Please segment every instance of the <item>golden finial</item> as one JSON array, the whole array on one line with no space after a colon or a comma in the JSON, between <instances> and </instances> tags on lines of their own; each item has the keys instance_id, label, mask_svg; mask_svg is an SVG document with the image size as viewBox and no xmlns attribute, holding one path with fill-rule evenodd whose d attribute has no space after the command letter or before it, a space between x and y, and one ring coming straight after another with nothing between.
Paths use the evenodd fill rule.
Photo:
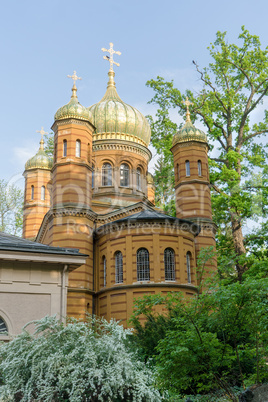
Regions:
<instances>
[{"instance_id":1,"label":"golden finial","mask_svg":"<svg viewBox=\"0 0 268 402\"><path fill-rule=\"evenodd\" d=\"M43 127L41 127L41 130L37 130L36 132L41 134L40 149L43 150L44 148L44 140L43 138L44 134L48 134L49 133L45 132Z\"/></svg>"},{"instance_id":2,"label":"golden finial","mask_svg":"<svg viewBox=\"0 0 268 402\"><path fill-rule=\"evenodd\" d=\"M186 122L191 122L189 108L190 105L193 105L193 103L189 101L188 97L187 96L185 101L183 101L181 102L185 104L187 109L186 114Z\"/></svg>"},{"instance_id":3,"label":"golden finial","mask_svg":"<svg viewBox=\"0 0 268 402\"><path fill-rule=\"evenodd\" d=\"M76 81L78 80L82 80L82 78L77 76L77 74L75 70L74 71L72 77L71 75L67 75L67 77L73 79L72 96L72 98L76 98L77 97L76 92L77 92Z\"/></svg>"},{"instance_id":4,"label":"golden finial","mask_svg":"<svg viewBox=\"0 0 268 402\"><path fill-rule=\"evenodd\" d=\"M113 72L113 64L114 64L119 67L120 65L120 64L114 61L113 58L113 54L121 55L121 52L119 51L115 51L113 48L113 43L109 43L110 47L109 49L104 48L100 49L104 52L106 52L110 53L110 56L103 56L104 59L109 61L110 65L110 67L109 72Z\"/></svg>"}]
</instances>

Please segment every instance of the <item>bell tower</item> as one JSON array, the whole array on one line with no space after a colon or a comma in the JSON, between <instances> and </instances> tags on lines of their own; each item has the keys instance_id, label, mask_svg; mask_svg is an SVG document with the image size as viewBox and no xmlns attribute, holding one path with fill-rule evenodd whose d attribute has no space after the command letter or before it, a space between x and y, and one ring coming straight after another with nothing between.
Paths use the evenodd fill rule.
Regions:
<instances>
[{"instance_id":1,"label":"bell tower","mask_svg":"<svg viewBox=\"0 0 268 402\"><path fill-rule=\"evenodd\" d=\"M197 255L201 248L212 246L215 250L215 240L216 226L212 220L212 216L208 162L208 158L207 153L209 148L206 134L193 125L190 118L189 105L191 104L187 98L185 102L187 109L185 126L175 134L173 141L173 145L171 149L174 160L175 184L176 208L176 214L177 218L186 219L193 221L199 225L201 230L198 236L195 238L196 250ZM208 267L208 271L216 271L216 258L215 258Z\"/></svg>"},{"instance_id":2,"label":"bell tower","mask_svg":"<svg viewBox=\"0 0 268 402\"><path fill-rule=\"evenodd\" d=\"M43 128L39 131L38 131L41 135L40 147L36 155L27 161L25 165L25 169L24 173L25 181L24 207L23 216L23 238L32 240L36 237L43 219L50 208L50 199L52 159L45 153L43 135L47 134Z\"/></svg>"},{"instance_id":3,"label":"bell tower","mask_svg":"<svg viewBox=\"0 0 268 402\"><path fill-rule=\"evenodd\" d=\"M50 245L71 248L77 248L82 253L89 255L86 264L70 273L69 278L67 314L74 317L84 317L86 309L92 313L93 275L93 230L95 213L91 210L92 190L92 136L94 129L91 118L91 112L78 102L76 81L80 79L74 70L73 76L67 76L73 79L72 96L68 104L59 108L55 115L52 128L54 132L54 158L52 170L52 204L45 237L42 241Z\"/></svg>"}]
</instances>

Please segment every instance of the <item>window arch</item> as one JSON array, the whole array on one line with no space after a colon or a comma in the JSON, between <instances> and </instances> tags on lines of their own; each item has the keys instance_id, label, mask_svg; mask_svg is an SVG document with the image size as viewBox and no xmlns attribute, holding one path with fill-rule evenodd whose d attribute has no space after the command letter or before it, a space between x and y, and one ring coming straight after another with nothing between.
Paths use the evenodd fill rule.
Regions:
<instances>
[{"instance_id":1,"label":"window arch","mask_svg":"<svg viewBox=\"0 0 268 402\"><path fill-rule=\"evenodd\" d=\"M106 287L106 283L107 269L106 258L107 257L103 256L103 287Z\"/></svg>"},{"instance_id":2,"label":"window arch","mask_svg":"<svg viewBox=\"0 0 268 402\"><path fill-rule=\"evenodd\" d=\"M76 140L76 157L80 158L81 156L81 142L78 138L78 140Z\"/></svg>"},{"instance_id":3,"label":"window arch","mask_svg":"<svg viewBox=\"0 0 268 402\"><path fill-rule=\"evenodd\" d=\"M115 254L115 283L123 283L123 257L122 252L118 251Z\"/></svg>"},{"instance_id":4,"label":"window arch","mask_svg":"<svg viewBox=\"0 0 268 402\"><path fill-rule=\"evenodd\" d=\"M170 248L166 248L164 252L164 257L165 275L165 280L168 281L175 281L175 255L174 250Z\"/></svg>"},{"instance_id":5,"label":"window arch","mask_svg":"<svg viewBox=\"0 0 268 402\"><path fill-rule=\"evenodd\" d=\"M186 176L190 176L190 161L188 160L186 160L185 164L186 172Z\"/></svg>"},{"instance_id":6,"label":"window arch","mask_svg":"<svg viewBox=\"0 0 268 402\"><path fill-rule=\"evenodd\" d=\"M112 184L112 167L110 163L107 162L103 164L102 169L102 185L105 186L111 186Z\"/></svg>"},{"instance_id":7,"label":"window arch","mask_svg":"<svg viewBox=\"0 0 268 402\"><path fill-rule=\"evenodd\" d=\"M63 157L66 157L67 155L67 141L65 138L63 141Z\"/></svg>"},{"instance_id":8,"label":"window arch","mask_svg":"<svg viewBox=\"0 0 268 402\"><path fill-rule=\"evenodd\" d=\"M42 186L41 189L41 200L45 200L45 186Z\"/></svg>"},{"instance_id":9,"label":"window arch","mask_svg":"<svg viewBox=\"0 0 268 402\"><path fill-rule=\"evenodd\" d=\"M137 189L139 190L143 189L141 187L141 175L142 173L141 168L138 167L136 173L136 181Z\"/></svg>"},{"instance_id":10,"label":"window arch","mask_svg":"<svg viewBox=\"0 0 268 402\"><path fill-rule=\"evenodd\" d=\"M0 317L0 335L4 335L9 332L8 331L8 330L6 322L4 321L2 317Z\"/></svg>"},{"instance_id":11,"label":"window arch","mask_svg":"<svg viewBox=\"0 0 268 402\"><path fill-rule=\"evenodd\" d=\"M150 279L150 269L149 258L149 254L148 250L144 248L140 248L137 252L137 280L140 281L149 281Z\"/></svg>"},{"instance_id":12,"label":"window arch","mask_svg":"<svg viewBox=\"0 0 268 402\"><path fill-rule=\"evenodd\" d=\"M34 185L32 185L31 188L31 200L34 200Z\"/></svg>"},{"instance_id":13,"label":"window arch","mask_svg":"<svg viewBox=\"0 0 268 402\"><path fill-rule=\"evenodd\" d=\"M202 176L202 164L201 160L198 160L198 176Z\"/></svg>"},{"instance_id":14,"label":"window arch","mask_svg":"<svg viewBox=\"0 0 268 402\"><path fill-rule=\"evenodd\" d=\"M126 163L122 163L120 167L120 186L127 187L129 186L129 167Z\"/></svg>"},{"instance_id":15,"label":"window arch","mask_svg":"<svg viewBox=\"0 0 268 402\"><path fill-rule=\"evenodd\" d=\"M187 275L187 279L188 283L191 283L191 254L192 253L188 252L186 254L186 259Z\"/></svg>"}]
</instances>

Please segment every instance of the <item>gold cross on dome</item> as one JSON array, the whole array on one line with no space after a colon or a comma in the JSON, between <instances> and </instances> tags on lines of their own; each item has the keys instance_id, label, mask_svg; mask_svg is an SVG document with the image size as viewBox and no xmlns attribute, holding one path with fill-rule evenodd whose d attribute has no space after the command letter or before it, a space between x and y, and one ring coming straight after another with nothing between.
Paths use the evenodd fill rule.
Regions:
<instances>
[{"instance_id":1,"label":"gold cross on dome","mask_svg":"<svg viewBox=\"0 0 268 402\"><path fill-rule=\"evenodd\" d=\"M110 63L110 70L108 71L113 71L113 64L114 64L119 67L120 65L120 64L114 61L113 58L113 54L121 55L121 52L119 51L115 51L113 48L113 43L110 43L110 48L108 49L104 48L100 49L104 52L106 52L110 53L110 56L103 56L104 59L109 61Z\"/></svg>"},{"instance_id":2,"label":"gold cross on dome","mask_svg":"<svg viewBox=\"0 0 268 402\"><path fill-rule=\"evenodd\" d=\"M185 101L183 101L181 102L185 104L187 109L186 112L186 122L192 121L190 120L190 116L189 107L191 105L193 105L193 103L189 101L188 97L187 96Z\"/></svg>"},{"instance_id":3,"label":"gold cross on dome","mask_svg":"<svg viewBox=\"0 0 268 402\"><path fill-rule=\"evenodd\" d=\"M77 74L75 70L74 71L72 77L71 75L67 75L67 77L73 79L74 85L76 85L76 81L78 80L82 80L82 78L77 76Z\"/></svg>"},{"instance_id":4,"label":"gold cross on dome","mask_svg":"<svg viewBox=\"0 0 268 402\"><path fill-rule=\"evenodd\" d=\"M45 132L43 127L41 127L41 130L37 130L36 132L41 134L41 141L43 141L43 136L44 134L48 134L49 133Z\"/></svg>"}]
</instances>

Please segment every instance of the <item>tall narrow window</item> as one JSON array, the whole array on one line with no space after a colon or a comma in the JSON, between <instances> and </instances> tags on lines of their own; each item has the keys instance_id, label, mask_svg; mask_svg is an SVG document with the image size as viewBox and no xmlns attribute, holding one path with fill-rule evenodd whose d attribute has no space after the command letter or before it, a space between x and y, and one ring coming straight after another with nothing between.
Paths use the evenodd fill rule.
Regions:
<instances>
[{"instance_id":1,"label":"tall narrow window","mask_svg":"<svg viewBox=\"0 0 268 402\"><path fill-rule=\"evenodd\" d=\"M201 160L198 160L198 176L202 176L202 165Z\"/></svg>"},{"instance_id":2,"label":"tall narrow window","mask_svg":"<svg viewBox=\"0 0 268 402\"><path fill-rule=\"evenodd\" d=\"M128 187L129 185L129 166L125 163L120 166L120 186Z\"/></svg>"},{"instance_id":3,"label":"tall narrow window","mask_svg":"<svg viewBox=\"0 0 268 402\"><path fill-rule=\"evenodd\" d=\"M149 281L150 279L150 271L149 258L149 254L148 250L144 248L140 248L137 252L137 280L140 281Z\"/></svg>"},{"instance_id":4,"label":"tall narrow window","mask_svg":"<svg viewBox=\"0 0 268 402\"><path fill-rule=\"evenodd\" d=\"M187 274L187 277L188 283L191 283L191 253L189 252L187 252L186 257Z\"/></svg>"},{"instance_id":5,"label":"tall narrow window","mask_svg":"<svg viewBox=\"0 0 268 402\"><path fill-rule=\"evenodd\" d=\"M179 168L179 164L177 164L177 173L178 181L180 179Z\"/></svg>"},{"instance_id":6,"label":"tall narrow window","mask_svg":"<svg viewBox=\"0 0 268 402\"><path fill-rule=\"evenodd\" d=\"M31 189L31 200L34 200L34 187L32 184Z\"/></svg>"},{"instance_id":7,"label":"tall narrow window","mask_svg":"<svg viewBox=\"0 0 268 402\"><path fill-rule=\"evenodd\" d=\"M45 200L45 186L42 186L41 189L41 200Z\"/></svg>"},{"instance_id":8,"label":"tall narrow window","mask_svg":"<svg viewBox=\"0 0 268 402\"><path fill-rule=\"evenodd\" d=\"M118 250L115 254L115 283L122 283L123 281L123 257L121 252L119 251Z\"/></svg>"},{"instance_id":9,"label":"tall narrow window","mask_svg":"<svg viewBox=\"0 0 268 402\"><path fill-rule=\"evenodd\" d=\"M188 160L185 162L186 170L186 176L190 176L190 162Z\"/></svg>"},{"instance_id":10,"label":"tall narrow window","mask_svg":"<svg viewBox=\"0 0 268 402\"><path fill-rule=\"evenodd\" d=\"M102 185L105 186L111 186L112 184L112 167L110 163L104 163L102 167Z\"/></svg>"},{"instance_id":11,"label":"tall narrow window","mask_svg":"<svg viewBox=\"0 0 268 402\"><path fill-rule=\"evenodd\" d=\"M165 280L168 281L175 281L175 255L174 250L170 248L166 248L164 252L164 257L165 275Z\"/></svg>"},{"instance_id":12,"label":"tall narrow window","mask_svg":"<svg viewBox=\"0 0 268 402\"><path fill-rule=\"evenodd\" d=\"M66 157L67 155L67 140L63 140L63 157Z\"/></svg>"},{"instance_id":13,"label":"tall narrow window","mask_svg":"<svg viewBox=\"0 0 268 402\"><path fill-rule=\"evenodd\" d=\"M92 188L94 188L95 184L95 167L92 163Z\"/></svg>"},{"instance_id":14,"label":"tall narrow window","mask_svg":"<svg viewBox=\"0 0 268 402\"><path fill-rule=\"evenodd\" d=\"M81 142L80 140L76 140L76 157L80 158L81 156Z\"/></svg>"},{"instance_id":15,"label":"tall narrow window","mask_svg":"<svg viewBox=\"0 0 268 402\"><path fill-rule=\"evenodd\" d=\"M103 287L106 287L106 281L107 271L106 262L106 258L107 257L103 256L103 276L104 274L103 281Z\"/></svg>"},{"instance_id":16,"label":"tall narrow window","mask_svg":"<svg viewBox=\"0 0 268 402\"><path fill-rule=\"evenodd\" d=\"M1 316L0 319L0 335L3 335L8 332L8 330L7 326L5 322L2 318Z\"/></svg>"},{"instance_id":17,"label":"tall narrow window","mask_svg":"<svg viewBox=\"0 0 268 402\"><path fill-rule=\"evenodd\" d=\"M139 168L138 167L136 173L136 177L137 189L140 190L141 190L141 169Z\"/></svg>"}]
</instances>

